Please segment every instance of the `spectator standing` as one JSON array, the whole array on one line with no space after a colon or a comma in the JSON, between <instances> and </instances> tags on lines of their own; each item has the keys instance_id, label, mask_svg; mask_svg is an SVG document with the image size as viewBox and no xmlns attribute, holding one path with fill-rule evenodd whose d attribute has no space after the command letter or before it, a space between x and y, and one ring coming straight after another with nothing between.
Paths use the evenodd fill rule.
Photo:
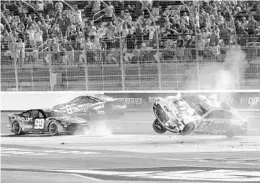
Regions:
<instances>
[{"instance_id":1,"label":"spectator standing","mask_svg":"<svg viewBox=\"0 0 260 183\"><path fill-rule=\"evenodd\" d=\"M177 59L182 61L184 56L184 41L181 37L180 34L177 38L176 49L176 53Z\"/></svg>"},{"instance_id":2,"label":"spectator standing","mask_svg":"<svg viewBox=\"0 0 260 183\"><path fill-rule=\"evenodd\" d=\"M34 35L35 37L36 48L40 47L39 46L43 44L43 31L40 31L42 30L38 27L37 27Z\"/></svg>"},{"instance_id":3,"label":"spectator standing","mask_svg":"<svg viewBox=\"0 0 260 183\"><path fill-rule=\"evenodd\" d=\"M219 37L220 39L218 31L213 29L212 33L211 34L210 41L210 45L213 45L214 42L214 45L218 45L219 43Z\"/></svg>"},{"instance_id":4,"label":"spectator standing","mask_svg":"<svg viewBox=\"0 0 260 183\"><path fill-rule=\"evenodd\" d=\"M143 39L143 29L140 24L141 23L137 23L137 26L135 31L136 41L136 45L138 49L140 49L142 45Z\"/></svg>"},{"instance_id":5,"label":"spectator standing","mask_svg":"<svg viewBox=\"0 0 260 183\"><path fill-rule=\"evenodd\" d=\"M191 47L192 47L191 43L192 44L191 36L189 35L188 34L185 38L184 43L184 49L185 47L184 52L184 60L189 61L191 60L192 56Z\"/></svg>"},{"instance_id":6,"label":"spectator standing","mask_svg":"<svg viewBox=\"0 0 260 183\"><path fill-rule=\"evenodd\" d=\"M198 52L199 56L203 56L202 57L204 56L204 52L205 46L206 46L205 41L200 34L199 36L198 34L198 38L197 45L198 43L197 49L198 47Z\"/></svg>"},{"instance_id":7,"label":"spectator standing","mask_svg":"<svg viewBox=\"0 0 260 183\"><path fill-rule=\"evenodd\" d=\"M205 41L205 45L208 45L210 42L210 37L211 35L209 29L206 27L202 29L202 34L201 32L202 37Z\"/></svg>"},{"instance_id":8,"label":"spectator standing","mask_svg":"<svg viewBox=\"0 0 260 183\"><path fill-rule=\"evenodd\" d=\"M28 30L25 32L28 34L30 46L33 48L35 48L35 34L36 30L32 27L34 26L30 26Z\"/></svg>"},{"instance_id":9,"label":"spectator standing","mask_svg":"<svg viewBox=\"0 0 260 183\"><path fill-rule=\"evenodd\" d=\"M248 22L245 16L244 18L243 16L241 25L244 30L247 30L248 28Z\"/></svg>"},{"instance_id":10,"label":"spectator standing","mask_svg":"<svg viewBox=\"0 0 260 183\"><path fill-rule=\"evenodd\" d=\"M93 15L97 13L101 10L101 4L100 0L96 0L96 2L95 0L92 8L92 15Z\"/></svg>"},{"instance_id":11,"label":"spectator standing","mask_svg":"<svg viewBox=\"0 0 260 183\"><path fill-rule=\"evenodd\" d=\"M24 64L25 54L25 45L22 41L22 39L19 39L16 47L17 48L16 52L17 50L17 58L21 66L22 65Z\"/></svg>"},{"instance_id":12,"label":"spectator standing","mask_svg":"<svg viewBox=\"0 0 260 183\"><path fill-rule=\"evenodd\" d=\"M108 2L108 5L105 9L106 19L107 23L108 21L112 21L113 20L114 6L110 3L112 2Z\"/></svg>"},{"instance_id":13,"label":"spectator standing","mask_svg":"<svg viewBox=\"0 0 260 183\"><path fill-rule=\"evenodd\" d=\"M44 11L44 4L43 0L37 0L36 3L36 7L37 11L42 12Z\"/></svg>"},{"instance_id":14,"label":"spectator standing","mask_svg":"<svg viewBox=\"0 0 260 183\"><path fill-rule=\"evenodd\" d=\"M256 27L257 29L257 22L254 18L254 16L250 16L249 18L248 25L248 33L249 35L253 35L255 32Z\"/></svg>"},{"instance_id":15,"label":"spectator standing","mask_svg":"<svg viewBox=\"0 0 260 183\"><path fill-rule=\"evenodd\" d=\"M112 21L109 21L109 23L107 27L107 33L109 37L109 38L114 39L115 37L116 32L116 28L113 24Z\"/></svg>"},{"instance_id":16,"label":"spectator standing","mask_svg":"<svg viewBox=\"0 0 260 183\"><path fill-rule=\"evenodd\" d=\"M63 6L62 2L58 1L55 5L55 10L60 13L63 11Z\"/></svg>"},{"instance_id":17,"label":"spectator standing","mask_svg":"<svg viewBox=\"0 0 260 183\"><path fill-rule=\"evenodd\" d=\"M224 23L223 26L220 27L222 27L220 31L220 39L222 39L223 40L225 45L229 45L230 41L231 35L232 30L229 28L228 28L226 23Z\"/></svg>"},{"instance_id":18,"label":"spectator standing","mask_svg":"<svg viewBox=\"0 0 260 183\"><path fill-rule=\"evenodd\" d=\"M62 34L61 30L58 24L53 24L53 26L51 30L51 32L52 36L58 39L61 39L63 37Z\"/></svg>"},{"instance_id":19,"label":"spectator standing","mask_svg":"<svg viewBox=\"0 0 260 183\"><path fill-rule=\"evenodd\" d=\"M58 13L56 19L55 20L55 24L58 24L60 28L63 28L64 22L65 24L63 17L62 18L62 13Z\"/></svg>"}]
</instances>

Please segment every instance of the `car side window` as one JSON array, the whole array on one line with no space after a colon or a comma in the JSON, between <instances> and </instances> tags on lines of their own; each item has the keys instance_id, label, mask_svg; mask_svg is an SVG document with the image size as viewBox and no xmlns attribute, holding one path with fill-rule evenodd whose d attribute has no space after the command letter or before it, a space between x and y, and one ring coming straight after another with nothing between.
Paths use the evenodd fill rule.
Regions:
<instances>
[{"instance_id":1,"label":"car side window","mask_svg":"<svg viewBox=\"0 0 260 183\"><path fill-rule=\"evenodd\" d=\"M39 112L39 118L44 118L44 114L40 111Z\"/></svg>"},{"instance_id":2,"label":"car side window","mask_svg":"<svg viewBox=\"0 0 260 183\"><path fill-rule=\"evenodd\" d=\"M38 110L34 110L33 112L32 110L32 118L36 118L39 117L39 111Z\"/></svg>"},{"instance_id":3,"label":"car side window","mask_svg":"<svg viewBox=\"0 0 260 183\"><path fill-rule=\"evenodd\" d=\"M74 99L70 102L68 103L77 103L81 101L82 99L82 97L78 97Z\"/></svg>"},{"instance_id":4,"label":"car side window","mask_svg":"<svg viewBox=\"0 0 260 183\"><path fill-rule=\"evenodd\" d=\"M93 98L89 98L89 103L96 103L100 101L99 99Z\"/></svg>"},{"instance_id":5,"label":"car side window","mask_svg":"<svg viewBox=\"0 0 260 183\"><path fill-rule=\"evenodd\" d=\"M31 111L25 111L27 112L23 112L22 115L22 116L26 118L30 118L31 116Z\"/></svg>"},{"instance_id":6,"label":"car side window","mask_svg":"<svg viewBox=\"0 0 260 183\"><path fill-rule=\"evenodd\" d=\"M84 97L83 101L85 102L83 103L91 103L90 100L90 98L88 97Z\"/></svg>"}]
</instances>

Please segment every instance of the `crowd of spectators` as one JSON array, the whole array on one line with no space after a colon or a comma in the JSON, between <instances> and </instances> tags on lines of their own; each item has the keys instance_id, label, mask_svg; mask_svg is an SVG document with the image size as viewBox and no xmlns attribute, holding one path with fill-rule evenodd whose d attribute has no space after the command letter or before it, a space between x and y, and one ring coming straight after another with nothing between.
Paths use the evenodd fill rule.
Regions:
<instances>
[{"instance_id":1,"label":"crowd of spectators","mask_svg":"<svg viewBox=\"0 0 260 183\"><path fill-rule=\"evenodd\" d=\"M260 1L240 1L236 0L224 1L218 0L214 1L210 0L200 1L155 1L151 0L143 1L102 1L98 0L92 1L76 1L28 0L12 1L1 1L1 11L3 16L1 16L1 49L17 54L21 64L25 62L37 62L38 58L42 58L43 62L48 64L50 56L45 52L53 52L51 59L60 63L83 63L85 60L94 62L106 59L110 62L118 62L118 50L123 50L124 59L126 62L140 59L140 53L147 58L147 50L160 49L160 52L150 51L155 59L159 57L169 58L173 58L177 60L192 60L196 55L196 47L199 56L206 57L210 54L217 58L221 51L221 47L237 44L242 46L246 46L247 42L260 42ZM85 54L84 49L92 51Z\"/></svg>"}]
</instances>

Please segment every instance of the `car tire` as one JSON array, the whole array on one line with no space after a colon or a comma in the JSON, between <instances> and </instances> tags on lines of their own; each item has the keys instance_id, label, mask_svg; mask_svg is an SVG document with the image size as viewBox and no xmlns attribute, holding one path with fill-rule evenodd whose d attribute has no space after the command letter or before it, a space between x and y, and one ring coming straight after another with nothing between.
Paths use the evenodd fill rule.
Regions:
<instances>
[{"instance_id":1,"label":"car tire","mask_svg":"<svg viewBox=\"0 0 260 183\"><path fill-rule=\"evenodd\" d=\"M168 130L157 120L159 119L155 119L153 123L153 128L156 133L162 134L166 132Z\"/></svg>"},{"instance_id":2,"label":"car tire","mask_svg":"<svg viewBox=\"0 0 260 183\"><path fill-rule=\"evenodd\" d=\"M229 130L225 132L226 137L230 138L234 137L235 133L231 130Z\"/></svg>"},{"instance_id":3,"label":"car tire","mask_svg":"<svg viewBox=\"0 0 260 183\"><path fill-rule=\"evenodd\" d=\"M59 134L59 130L57 122L54 121L50 123L48 129L50 135L54 136Z\"/></svg>"},{"instance_id":4,"label":"car tire","mask_svg":"<svg viewBox=\"0 0 260 183\"><path fill-rule=\"evenodd\" d=\"M15 135L21 135L22 133L22 128L19 122L15 121L16 122L13 122L12 126L12 130Z\"/></svg>"},{"instance_id":5,"label":"car tire","mask_svg":"<svg viewBox=\"0 0 260 183\"><path fill-rule=\"evenodd\" d=\"M195 128L195 124L193 123L189 123L185 125L182 131L180 131L180 134L183 135L187 135L191 133L194 129Z\"/></svg>"}]
</instances>

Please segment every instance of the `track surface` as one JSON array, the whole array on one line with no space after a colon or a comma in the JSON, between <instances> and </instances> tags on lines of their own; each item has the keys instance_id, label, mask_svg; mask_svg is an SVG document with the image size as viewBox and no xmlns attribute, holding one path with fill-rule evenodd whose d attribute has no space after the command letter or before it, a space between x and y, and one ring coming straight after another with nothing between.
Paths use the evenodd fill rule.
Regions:
<instances>
[{"instance_id":1,"label":"track surface","mask_svg":"<svg viewBox=\"0 0 260 183\"><path fill-rule=\"evenodd\" d=\"M2 135L1 140L1 182L6 183L20 182L33 183L37 182L41 183L52 182L58 183L109 182L116 182L120 181L129 182L148 182L152 181L159 182L260 182L260 136L252 136L236 137L231 139L221 136L194 135L186 136L179 136L168 133L162 135L158 135L153 132L151 126L152 116L147 114L126 116L118 120L111 122L101 122L97 128L102 129L82 135L70 136L59 136L53 137L46 135L28 135L17 137L11 135L7 135L8 131L5 126L6 113L1 118L1 131ZM105 125L114 132L110 135Z\"/></svg>"}]
</instances>

